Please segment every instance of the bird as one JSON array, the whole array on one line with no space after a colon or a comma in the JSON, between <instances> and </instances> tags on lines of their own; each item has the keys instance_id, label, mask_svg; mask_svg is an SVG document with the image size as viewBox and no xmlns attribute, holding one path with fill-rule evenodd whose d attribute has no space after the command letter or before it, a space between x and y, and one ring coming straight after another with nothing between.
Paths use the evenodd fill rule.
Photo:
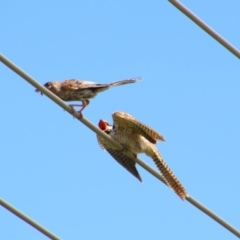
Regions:
<instances>
[{"instance_id":1,"label":"bird","mask_svg":"<svg viewBox=\"0 0 240 240\"><path fill-rule=\"evenodd\" d=\"M137 78L132 78L111 83L107 84L101 84L89 81L73 79L70 79L62 81L51 81L44 84L45 87L60 98L65 101L80 101L83 103L81 104L72 104L68 105L73 109L71 110L75 111L74 107L83 107L77 112L81 114L85 107L90 103L89 99L94 98L98 93L106 90L112 87L117 86L133 83L137 82L137 81L141 80L141 77L135 77ZM44 94L37 89L34 91L39 92L40 92L42 96Z\"/></svg>"},{"instance_id":2,"label":"bird","mask_svg":"<svg viewBox=\"0 0 240 240\"><path fill-rule=\"evenodd\" d=\"M132 159L124 154L123 155L123 151L120 151L113 146L103 138L98 135L97 136L98 143L102 149L107 151L114 159L134 176L141 182L142 182L142 179L136 168L136 162ZM98 126L102 130L107 134L111 136L112 134L113 128L114 127L107 122L108 121L102 120L100 119Z\"/></svg>"},{"instance_id":3,"label":"bird","mask_svg":"<svg viewBox=\"0 0 240 240\"><path fill-rule=\"evenodd\" d=\"M124 154L124 150L127 150L133 153L136 158L138 153L144 153L153 159L153 160L160 171L167 185L174 190L174 191L183 201L187 196L187 192L183 186L168 166L159 152L156 147L157 140L165 141L164 137L156 131L145 124L139 121L128 113L117 111L112 114L113 121L113 125L109 124L107 121L100 119L98 126L101 130L110 136L110 137L123 146L123 150L119 150L110 143L103 138L97 134L97 139L99 144L101 148L106 150L112 157L139 180L142 181L141 177L138 172L135 165L135 161L129 157Z\"/></svg>"}]
</instances>

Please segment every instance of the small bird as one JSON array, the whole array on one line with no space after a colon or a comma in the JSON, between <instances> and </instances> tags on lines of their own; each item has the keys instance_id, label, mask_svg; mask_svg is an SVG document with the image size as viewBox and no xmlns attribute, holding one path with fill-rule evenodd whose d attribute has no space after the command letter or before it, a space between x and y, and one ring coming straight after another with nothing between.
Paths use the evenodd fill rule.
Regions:
<instances>
[{"instance_id":1,"label":"small bird","mask_svg":"<svg viewBox=\"0 0 240 240\"><path fill-rule=\"evenodd\" d=\"M65 101L80 101L83 103L81 104L70 104L69 106L75 111L74 107L83 107L78 111L81 115L81 113L86 106L90 103L89 99L94 98L98 93L106 90L110 88L111 87L123 85L131 83L134 83L142 79L138 77L136 78L132 78L115 82L107 84L100 84L93 82L82 80L71 79L63 81L54 81L45 83L44 86L49 90L60 98ZM34 91L39 92L38 88ZM43 93L40 94L43 95Z\"/></svg>"},{"instance_id":2,"label":"small bird","mask_svg":"<svg viewBox=\"0 0 240 240\"><path fill-rule=\"evenodd\" d=\"M168 186L172 188L179 197L184 200L187 196L187 193L185 189L167 165L161 155L158 151L155 145L157 142L157 140L165 141L164 137L153 129L142 123L127 113L121 112L116 112L112 114L114 125L110 125L106 120L100 120L98 125L100 129L106 133L116 141L122 145L124 150L126 149L128 150L137 156L138 153L144 153L152 158L155 163L162 174ZM142 180L137 170L135 165L135 161L130 158L124 154L123 150L119 150L117 149L104 139L98 135L97 136L98 142L100 146L108 151L113 158L137 178L141 181Z\"/></svg>"}]
</instances>

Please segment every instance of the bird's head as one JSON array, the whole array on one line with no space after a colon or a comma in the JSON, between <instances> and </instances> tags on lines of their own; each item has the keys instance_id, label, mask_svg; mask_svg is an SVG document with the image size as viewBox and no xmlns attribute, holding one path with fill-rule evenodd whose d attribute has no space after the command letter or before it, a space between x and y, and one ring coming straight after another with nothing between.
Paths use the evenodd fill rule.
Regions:
<instances>
[{"instance_id":1,"label":"bird's head","mask_svg":"<svg viewBox=\"0 0 240 240\"><path fill-rule=\"evenodd\" d=\"M103 120L100 119L98 125L101 130L108 134L110 133L113 127L112 128L112 124L111 126L107 121Z\"/></svg>"},{"instance_id":2,"label":"bird's head","mask_svg":"<svg viewBox=\"0 0 240 240\"><path fill-rule=\"evenodd\" d=\"M43 86L47 88L49 90L54 93L55 91L54 83L52 82L48 82L43 85ZM43 95L42 91L41 93L38 89L34 90L37 92L40 92L41 95Z\"/></svg>"}]
</instances>

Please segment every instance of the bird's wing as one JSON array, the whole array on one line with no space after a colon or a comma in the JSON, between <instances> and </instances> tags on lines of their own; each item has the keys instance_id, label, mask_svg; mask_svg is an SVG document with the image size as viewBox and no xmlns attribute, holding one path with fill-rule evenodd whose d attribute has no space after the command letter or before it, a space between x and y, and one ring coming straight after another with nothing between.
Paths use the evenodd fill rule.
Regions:
<instances>
[{"instance_id":1,"label":"bird's wing","mask_svg":"<svg viewBox=\"0 0 240 240\"><path fill-rule=\"evenodd\" d=\"M158 140L165 141L164 137L156 131L155 130L140 122L136 119L127 113L121 112L116 112L112 114L112 115L115 127L120 129L127 128L131 128L136 129L137 132L146 138L150 142L155 144L157 141Z\"/></svg>"},{"instance_id":2,"label":"bird's wing","mask_svg":"<svg viewBox=\"0 0 240 240\"><path fill-rule=\"evenodd\" d=\"M103 143L101 142L103 142L101 136L100 138L98 134L97 137L97 139L98 143L102 150L106 150Z\"/></svg>"},{"instance_id":3,"label":"bird's wing","mask_svg":"<svg viewBox=\"0 0 240 240\"><path fill-rule=\"evenodd\" d=\"M136 165L135 161L130 158L122 153L122 152L116 149L106 149L107 152L121 165L133 175L142 182L141 176L139 174L137 170L135 165Z\"/></svg>"},{"instance_id":4,"label":"bird's wing","mask_svg":"<svg viewBox=\"0 0 240 240\"><path fill-rule=\"evenodd\" d=\"M102 138L97 135L98 142L101 148L106 150L115 160L127 170L140 181L142 182L142 181L141 177L136 168L136 162L127 156L121 151L117 150L119 149L112 148L108 146L107 147L108 143L105 142Z\"/></svg>"},{"instance_id":5,"label":"bird's wing","mask_svg":"<svg viewBox=\"0 0 240 240\"><path fill-rule=\"evenodd\" d=\"M66 80L62 82L61 89L64 90L76 90L83 85L83 82L78 80L72 79L68 79L70 80Z\"/></svg>"},{"instance_id":6,"label":"bird's wing","mask_svg":"<svg viewBox=\"0 0 240 240\"><path fill-rule=\"evenodd\" d=\"M118 86L127 84L134 83L141 80L141 78L139 77L135 78L132 78L128 79L115 82L107 84L104 84L92 83L88 85L86 81L86 87L94 90L95 89L102 89L104 90L114 86Z\"/></svg>"},{"instance_id":7,"label":"bird's wing","mask_svg":"<svg viewBox=\"0 0 240 240\"><path fill-rule=\"evenodd\" d=\"M84 80L70 79L63 81L61 87L64 90L71 90L88 89L92 90L96 89L100 89L105 90L112 86L117 86L132 83L136 83L134 82L139 81L140 78L132 78L130 79L124 80L108 84L101 84L89 81Z\"/></svg>"},{"instance_id":8,"label":"bird's wing","mask_svg":"<svg viewBox=\"0 0 240 240\"><path fill-rule=\"evenodd\" d=\"M104 88L108 87L108 84L98 84L94 82L83 80L71 79L69 79L62 82L61 88L65 90L76 90L81 89L102 88L100 87Z\"/></svg>"}]
</instances>

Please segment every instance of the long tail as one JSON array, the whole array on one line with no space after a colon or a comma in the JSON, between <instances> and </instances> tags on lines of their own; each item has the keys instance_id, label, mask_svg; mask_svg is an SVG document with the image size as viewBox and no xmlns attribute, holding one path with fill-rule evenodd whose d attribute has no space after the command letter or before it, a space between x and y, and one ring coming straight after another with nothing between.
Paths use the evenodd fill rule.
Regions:
<instances>
[{"instance_id":1,"label":"long tail","mask_svg":"<svg viewBox=\"0 0 240 240\"><path fill-rule=\"evenodd\" d=\"M132 78L128 79L115 82L109 84L109 86L113 87L114 86L118 86L127 84L132 83L134 83L141 80L141 77L135 77L137 78Z\"/></svg>"},{"instance_id":2,"label":"long tail","mask_svg":"<svg viewBox=\"0 0 240 240\"><path fill-rule=\"evenodd\" d=\"M162 174L168 186L172 188L177 195L182 199L184 200L187 196L187 192L183 186L171 170L166 163L161 155L154 146L152 146L151 150L151 156L158 168Z\"/></svg>"}]
</instances>

